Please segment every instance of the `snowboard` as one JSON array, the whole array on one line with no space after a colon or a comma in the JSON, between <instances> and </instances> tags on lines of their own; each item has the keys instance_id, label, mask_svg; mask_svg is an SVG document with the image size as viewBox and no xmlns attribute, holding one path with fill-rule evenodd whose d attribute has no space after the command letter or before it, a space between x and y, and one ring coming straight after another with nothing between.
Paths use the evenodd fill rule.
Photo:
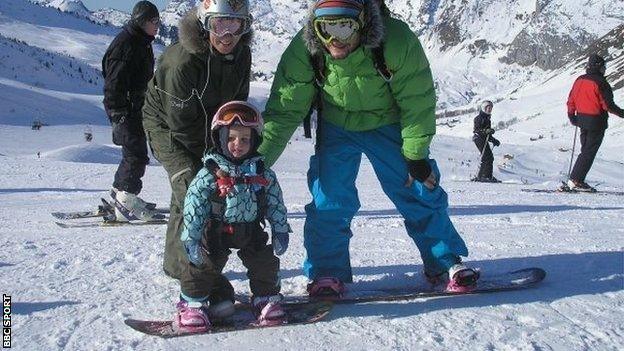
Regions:
<instances>
[{"instance_id":1,"label":"snowboard","mask_svg":"<svg viewBox=\"0 0 624 351\"><path fill-rule=\"evenodd\" d=\"M58 212L52 212L51 215L56 218L60 220L80 219L87 218L103 217L108 215L112 215L114 211L113 205L106 200L101 197L102 204L97 207L98 208L93 210L87 211L80 211ZM166 208L156 208L154 204L153 209L160 213L164 214L168 214L170 209Z\"/></svg>"},{"instance_id":2,"label":"snowboard","mask_svg":"<svg viewBox=\"0 0 624 351\"><path fill-rule=\"evenodd\" d=\"M249 303L235 303L236 312L233 317L223 320L211 320L212 326L208 331L199 333L193 332L180 332L176 331L171 320L167 321L127 319L123 322L136 331L146 334L166 338L170 338L190 335L211 334L254 329L292 325L314 323L324 318L330 311L332 306L331 302L317 301L319 302L307 302L284 305L283 307L287 315L287 320L282 324L271 326L263 326L258 324L251 311Z\"/></svg>"},{"instance_id":3,"label":"snowboard","mask_svg":"<svg viewBox=\"0 0 624 351\"><path fill-rule=\"evenodd\" d=\"M328 300L336 304L342 304L361 303L381 301L395 301L447 296L480 294L518 290L533 287L542 281L546 277L546 272L540 268L528 268L514 271L492 275L483 276L478 280L476 289L466 292L453 292L442 290L443 287L435 287L429 286L425 287L407 288L386 288L371 290L353 290L349 291L341 298ZM316 301L321 299L315 299L311 300L308 296L290 296L285 298L282 304L287 307L290 304L299 304L311 301Z\"/></svg>"}]
</instances>

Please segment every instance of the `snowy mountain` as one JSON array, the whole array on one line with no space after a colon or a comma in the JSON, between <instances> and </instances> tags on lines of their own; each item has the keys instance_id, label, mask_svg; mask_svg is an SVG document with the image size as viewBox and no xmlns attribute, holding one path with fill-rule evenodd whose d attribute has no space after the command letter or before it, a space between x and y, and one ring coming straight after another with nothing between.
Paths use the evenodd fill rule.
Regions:
<instances>
[{"instance_id":1,"label":"snowy mountain","mask_svg":"<svg viewBox=\"0 0 624 351\"><path fill-rule=\"evenodd\" d=\"M90 18L97 23L108 24L118 27L122 27L130 18L130 14L116 9L109 8L106 8L93 11Z\"/></svg>"},{"instance_id":2,"label":"snowy mountain","mask_svg":"<svg viewBox=\"0 0 624 351\"><path fill-rule=\"evenodd\" d=\"M80 0L28 0L31 2L41 5L57 9L62 12L69 13L73 14L79 17L86 18L91 18L91 13L86 7Z\"/></svg>"},{"instance_id":3,"label":"snowy mountain","mask_svg":"<svg viewBox=\"0 0 624 351\"><path fill-rule=\"evenodd\" d=\"M71 14L77 17L89 19L92 22L104 25L110 25L120 27L124 25L130 18L130 14L116 9L108 8L99 9L91 12L80 0L27 0L33 3L47 7L55 8L60 11Z\"/></svg>"},{"instance_id":4,"label":"snowy mountain","mask_svg":"<svg viewBox=\"0 0 624 351\"><path fill-rule=\"evenodd\" d=\"M407 22L420 37L432 64L439 94L439 108L459 107L482 99L507 93L519 88L550 70L558 68L577 58L586 47L624 22L624 2L617 0L603 0L588 2L584 0L520 0L516 1L500 0L387 0L386 2L393 13ZM294 35L300 29L306 14L307 0L252 0L251 5L254 21L253 71L256 79L270 81L281 53ZM169 43L177 37L177 23L180 17L196 4L195 0L176 0L170 1L163 13L163 29L160 34L164 42Z\"/></svg>"}]
</instances>

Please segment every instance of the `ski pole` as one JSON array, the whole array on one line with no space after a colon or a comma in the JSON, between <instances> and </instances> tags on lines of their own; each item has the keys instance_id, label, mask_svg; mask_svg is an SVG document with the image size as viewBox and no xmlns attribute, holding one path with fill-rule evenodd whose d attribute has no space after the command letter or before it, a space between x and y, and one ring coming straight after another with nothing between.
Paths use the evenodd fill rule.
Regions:
<instances>
[{"instance_id":1,"label":"ski pole","mask_svg":"<svg viewBox=\"0 0 624 351\"><path fill-rule=\"evenodd\" d=\"M571 156L569 166L568 172L567 177L568 175L568 180L570 179L572 166L573 158L574 158L575 148L577 136L578 126L575 126L574 138L573 143Z\"/></svg>"},{"instance_id":2,"label":"ski pole","mask_svg":"<svg viewBox=\"0 0 624 351\"><path fill-rule=\"evenodd\" d=\"M490 134L487 134L486 137L485 142L480 155L480 160L477 176L478 178L481 171L482 164L482 160L484 153L485 150L488 145Z\"/></svg>"}]
</instances>

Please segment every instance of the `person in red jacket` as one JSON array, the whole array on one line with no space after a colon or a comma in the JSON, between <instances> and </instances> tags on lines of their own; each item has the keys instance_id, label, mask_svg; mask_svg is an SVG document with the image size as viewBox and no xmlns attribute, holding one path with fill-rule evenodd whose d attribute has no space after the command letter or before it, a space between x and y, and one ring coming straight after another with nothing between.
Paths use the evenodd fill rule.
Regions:
<instances>
[{"instance_id":1,"label":"person in red jacket","mask_svg":"<svg viewBox=\"0 0 624 351\"><path fill-rule=\"evenodd\" d=\"M606 67L604 58L596 54L592 54L588 59L586 74L579 76L574 83L567 102L568 116L570 123L580 128L581 151L574 165L567 184L571 190L584 191L596 191L584 181L591 167L604 136L605 131L608 126L608 113L610 112L624 119L624 110L616 105L613 99L612 89L605 77Z\"/></svg>"}]
</instances>

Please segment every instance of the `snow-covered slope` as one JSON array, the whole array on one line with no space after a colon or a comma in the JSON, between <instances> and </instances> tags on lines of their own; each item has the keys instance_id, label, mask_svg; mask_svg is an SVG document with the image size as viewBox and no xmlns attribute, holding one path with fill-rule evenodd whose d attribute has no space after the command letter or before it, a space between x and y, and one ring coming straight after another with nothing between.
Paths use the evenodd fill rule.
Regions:
<instances>
[{"instance_id":1,"label":"snow-covered slope","mask_svg":"<svg viewBox=\"0 0 624 351\"><path fill-rule=\"evenodd\" d=\"M36 120L46 124L103 123L107 122L101 106L101 94L103 83L100 72L85 63L74 58L26 45L22 42L0 36L0 88L2 92L0 100L0 123L14 125L29 125Z\"/></svg>"},{"instance_id":2,"label":"snow-covered slope","mask_svg":"<svg viewBox=\"0 0 624 351\"><path fill-rule=\"evenodd\" d=\"M99 204L99 198L107 195L121 150L109 145L110 128L93 126L94 142L86 143L81 125L45 126L37 132L27 127L0 125L1 207L0 216L0 287L12 297L13 350L187 350L201 348L227 350L319 350L323 349L386 350L619 350L624 343L624 246L622 197L605 195L535 194L521 192L522 188L555 187L559 169L564 169L569 155L549 147L506 144L506 151L515 155L516 168L511 173L496 171L495 175L507 183L483 185L464 181L476 170L476 151L468 138L441 135L436 138L431 152L442 168L442 184L448 192L452 219L471 251L467 263L481 268L484 276L522 267L538 266L547 270L547 278L538 288L522 291L472 296L335 306L326 320L309 325L164 340L140 334L123 325L124 318L172 318L179 291L178 283L165 277L161 269L165 226L147 226L136 228L60 229L47 213L60 210L83 210ZM351 290L381 287L407 287L423 284L421 259L414 245L405 233L402 219L382 191L366 158L357 181L362 208L352 222L351 260L356 278ZM287 295L305 294L306 279L302 276L304 205L309 202L305 172L314 145L302 138L300 129L274 168L282 185L293 231L288 252L281 258L282 292ZM601 180L600 189L624 190L624 165L600 156L590 174L590 181ZM163 167L149 166L144 179L143 198L165 205L169 202L169 183ZM247 272L234 254L224 271L239 294L249 294ZM251 99L259 106L263 105L269 85L253 83Z\"/></svg>"}]
</instances>

